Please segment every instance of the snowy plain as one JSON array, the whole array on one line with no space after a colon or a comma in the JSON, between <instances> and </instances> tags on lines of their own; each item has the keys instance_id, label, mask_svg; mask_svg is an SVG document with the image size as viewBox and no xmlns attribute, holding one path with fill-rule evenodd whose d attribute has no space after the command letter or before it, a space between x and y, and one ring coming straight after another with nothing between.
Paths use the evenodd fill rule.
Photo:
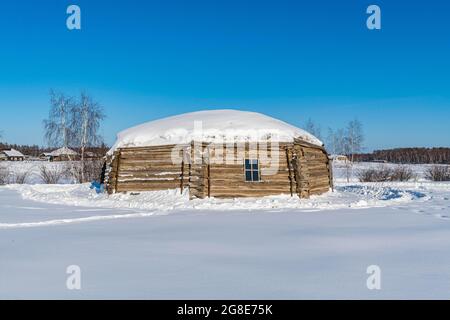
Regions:
<instances>
[{"instance_id":1,"label":"snowy plain","mask_svg":"<svg viewBox=\"0 0 450 320\"><path fill-rule=\"evenodd\" d=\"M205 299L415 299L450 299L450 184L429 182L423 178L424 166L411 166L417 174L415 181L400 183L358 183L354 174L361 168L380 164L356 164L350 183L346 181L346 168L338 163L334 169L336 180L336 191L307 200L301 200L285 195L258 199L230 200L208 199L191 201L178 190L110 196L97 194L86 185L40 185L38 179L30 179L29 184L0 186L0 298L63 298L86 299L100 298ZM73 291L66 289L66 267L77 264L82 270L82 289ZM379 265L382 272L382 290L368 291L366 268L371 265ZM32 164L12 164L14 171Z\"/></svg>"}]
</instances>

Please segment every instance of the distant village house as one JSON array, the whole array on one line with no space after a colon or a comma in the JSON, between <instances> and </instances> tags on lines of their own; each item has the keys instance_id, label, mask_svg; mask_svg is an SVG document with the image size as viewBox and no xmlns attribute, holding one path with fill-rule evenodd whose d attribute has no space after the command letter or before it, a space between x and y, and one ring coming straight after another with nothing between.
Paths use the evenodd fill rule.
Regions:
<instances>
[{"instance_id":1,"label":"distant village house","mask_svg":"<svg viewBox=\"0 0 450 320\"><path fill-rule=\"evenodd\" d=\"M24 155L20 152L14 149L9 149L11 150L4 150L0 151L0 161L24 161L25 159L25 155Z\"/></svg>"},{"instance_id":2,"label":"distant village house","mask_svg":"<svg viewBox=\"0 0 450 320\"><path fill-rule=\"evenodd\" d=\"M345 155L332 155L330 156L331 160L332 160L336 162L342 162L347 163L349 160L347 156Z\"/></svg>"},{"instance_id":3,"label":"distant village house","mask_svg":"<svg viewBox=\"0 0 450 320\"><path fill-rule=\"evenodd\" d=\"M77 152L69 148L65 147L64 147L49 153L43 153L39 156L41 160L54 161L68 161L79 160L79 156Z\"/></svg>"}]
</instances>

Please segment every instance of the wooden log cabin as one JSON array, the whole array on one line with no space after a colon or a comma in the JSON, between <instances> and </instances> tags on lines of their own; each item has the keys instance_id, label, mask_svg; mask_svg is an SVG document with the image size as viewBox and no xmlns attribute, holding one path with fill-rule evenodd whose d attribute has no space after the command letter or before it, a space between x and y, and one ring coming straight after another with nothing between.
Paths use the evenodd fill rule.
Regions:
<instances>
[{"instance_id":1,"label":"wooden log cabin","mask_svg":"<svg viewBox=\"0 0 450 320\"><path fill-rule=\"evenodd\" d=\"M178 189L189 193L190 199L211 197L222 198L255 197L284 194L304 198L329 192L333 184L331 161L322 143L309 133L283 122L258 113L230 110L215 110L190 113L155 121L121 132L115 145L108 154L107 163L106 186L108 193L150 191L172 189ZM201 123L201 132L196 132L195 123Z\"/></svg>"}]
</instances>

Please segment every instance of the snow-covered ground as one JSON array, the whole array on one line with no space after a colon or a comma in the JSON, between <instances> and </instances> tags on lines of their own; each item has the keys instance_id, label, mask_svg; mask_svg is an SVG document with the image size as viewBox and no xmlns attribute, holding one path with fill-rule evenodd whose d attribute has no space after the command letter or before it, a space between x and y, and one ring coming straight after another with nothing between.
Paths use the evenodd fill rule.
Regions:
<instances>
[{"instance_id":1,"label":"snow-covered ground","mask_svg":"<svg viewBox=\"0 0 450 320\"><path fill-rule=\"evenodd\" d=\"M345 167L337 164L335 168L336 191L307 200L283 196L234 200L209 199L189 201L186 194L181 195L180 190L108 196L91 191L88 185L12 185L0 187L0 298L165 298L180 299L213 298L272 299L333 298L449 298L450 292L450 183L435 183L424 180L425 166L411 166L417 174L415 181L403 183L384 183L378 184L358 183L354 177L347 184ZM82 289L73 291L66 289L66 267L77 264L81 269ZM377 264L381 269L382 288L378 291L368 291L366 268ZM354 174L358 170L375 164L361 164L354 167Z\"/></svg>"},{"instance_id":2,"label":"snow-covered ground","mask_svg":"<svg viewBox=\"0 0 450 320\"><path fill-rule=\"evenodd\" d=\"M0 170L6 170L9 176L9 180L14 181L16 176L20 176L25 174L25 184L40 184L44 182L40 175L40 168L43 166L50 170L57 170L68 171L70 167L67 162L59 162L37 161L28 161L8 162L4 161L0 163ZM60 183L72 183L74 180L67 177L62 177Z\"/></svg>"}]
</instances>

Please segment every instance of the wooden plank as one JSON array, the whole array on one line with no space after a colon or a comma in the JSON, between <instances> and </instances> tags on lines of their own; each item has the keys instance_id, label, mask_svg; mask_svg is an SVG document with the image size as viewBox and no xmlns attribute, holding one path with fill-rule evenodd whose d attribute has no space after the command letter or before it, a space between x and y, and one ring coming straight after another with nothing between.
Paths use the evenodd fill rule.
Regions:
<instances>
[{"instance_id":1,"label":"wooden plank","mask_svg":"<svg viewBox=\"0 0 450 320\"><path fill-rule=\"evenodd\" d=\"M121 158L120 152L120 148L117 155L117 167L115 175L115 183L114 192L116 192L118 188L118 180L120 169L120 156Z\"/></svg>"},{"instance_id":2,"label":"wooden plank","mask_svg":"<svg viewBox=\"0 0 450 320\"><path fill-rule=\"evenodd\" d=\"M149 151L164 150L172 149L175 147L181 147L185 148L189 146L188 144L184 145L181 145L171 144L169 145L152 146L138 147L125 147L121 148L121 150L129 152Z\"/></svg>"},{"instance_id":3,"label":"wooden plank","mask_svg":"<svg viewBox=\"0 0 450 320\"><path fill-rule=\"evenodd\" d=\"M320 170L309 171L311 177L329 177L328 170L326 170L325 168Z\"/></svg>"},{"instance_id":4,"label":"wooden plank","mask_svg":"<svg viewBox=\"0 0 450 320\"><path fill-rule=\"evenodd\" d=\"M208 197L210 197L211 191L211 173L210 166L208 163L207 168L207 187Z\"/></svg>"},{"instance_id":5,"label":"wooden plank","mask_svg":"<svg viewBox=\"0 0 450 320\"><path fill-rule=\"evenodd\" d=\"M303 155L303 150L300 146L295 146L294 151L296 155L295 161L293 163L294 172L297 184L297 193L300 198L309 198L310 193L309 192L309 185L310 179L306 160Z\"/></svg>"},{"instance_id":6,"label":"wooden plank","mask_svg":"<svg viewBox=\"0 0 450 320\"><path fill-rule=\"evenodd\" d=\"M184 186L184 159L181 165L181 167L180 186L181 194L183 194ZM189 182L189 179L188 180Z\"/></svg>"},{"instance_id":7,"label":"wooden plank","mask_svg":"<svg viewBox=\"0 0 450 320\"><path fill-rule=\"evenodd\" d=\"M309 166L323 166L327 164L327 160L323 159L323 160L310 159L306 159L307 162Z\"/></svg>"},{"instance_id":8,"label":"wooden plank","mask_svg":"<svg viewBox=\"0 0 450 320\"><path fill-rule=\"evenodd\" d=\"M134 155L138 156L142 156L161 155L166 155L170 156L171 154L175 152L180 154L184 152L184 149L176 148L169 148L171 149L159 150L148 150L134 151L130 151L122 148L122 152L124 156L134 156Z\"/></svg>"},{"instance_id":9,"label":"wooden plank","mask_svg":"<svg viewBox=\"0 0 450 320\"><path fill-rule=\"evenodd\" d=\"M236 172L225 174L226 173L211 172L211 179L215 180L216 179L231 179L237 181L245 181L245 176L244 171L240 171L242 172ZM288 174L284 173L281 174L268 175L266 174L261 174L261 179L262 181L269 180L284 180L289 183L289 178Z\"/></svg>"},{"instance_id":10,"label":"wooden plank","mask_svg":"<svg viewBox=\"0 0 450 320\"><path fill-rule=\"evenodd\" d=\"M329 170L330 184L332 191L333 193L334 191L334 181L333 164L333 160L329 160L328 166Z\"/></svg>"},{"instance_id":11,"label":"wooden plank","mask_svg":"<svg viewBox=\"0 0 450 320\"><path fill-rule=\"evenodd\" d=\"M174 166L178 167L181 165L179 164L174 163L170 160L158 160L138 159L127 159L121 158L121 163L125 166L137 166L141 165L160 166Z\"/></svg>"},{"instance_id":12,"label":"wooden plank","mask_svg":"<svg viewBox=\"0 0 450 320\"><path fill-rule=\"evenodd\" d=\"M311 170L322 169L328 169L327 166L326 162L320 163L316 163L308 161L308 167L311 172Z\"/></svg>"},{"instance_id":13,"label":"wooden plank","mask_svg":"<svg viewBox=\"0 0 450 320\"><path fill-rule=\"evenodd\" d=\"M293 195L293 179L291 165L290 161L289 152L288 148L285 149L286 155L286 157L288 169L288 175L290 186L290 192L291 198Z\"/></svg>"},{"instance_id":14,"label":"wooden plank","mask_svg":"<svg viewBox=\"0 0 450 320\"><path fill-rule=\"evenodd\" d=\"M120 172L119 176L124 177L141 177L139 176L146 177L158 177L162 178L169 177L178 177L181 175L181 171L166 171L162 170L156 171L138 170L140 171L120 171Z\"/></svg>"},{"instance_id":15,"label":"wooden plank","mask_svg":"<svg viewBox=\"0 0 450 320\"><path fill-rule=\"evenodd\" d=\"M270 184L283 184L290 185L290 183L288 177L274 177L276 176L262 178L260 181L256 182L249 182L245 181L245 177L241 176L238 178L229 177L225 176L212 176L212 179L211 177L213 187L217 186L218 183L215 182L219 181L221 183L227 183L232 185L235 184L263 184L261 185Z\"/></svg>"},{"instance_id":16,"label":"wooden plank","mask_svg":"<svg viewBox=\"0 0 450 320\"><path fill-rule=\"evenodd\" d=\"M197 198L205 198L206 181L205 180L204 159L203 155L200 151L205 150L205 146L191 143L191 159L195 154L198 159L200 159L199 163L194 161L191 165L189 177L190 185L189 191L190 199Z\"/></svg>"},{"instance_id":17,"label":"wooden plank","mask_svg":"<svg viewBox=\"0 0 450 320\"><path fill-rule=\"evenodd\" d=\"M144 187L140 186L136 186L132 185L128 186L119 185L119 187L117 191L117 193L126 192L141 192L152 191L171 190L178 189L178 186L169 187L160 186L156 186L148 185Z\"/></svg>"},{"instance_id":18,"label":"wooden plank","mask_svg":"<svg viewBox=\"0 0 450 320\"><path fill-rule=\"evenodd\" d=\"M310 190L312 191L310 191L312 195L319 195L329 192L331 189L328 187L324 187L326 188L315 188Z\"/></svg>"},{"instance_id":19,"label":"wooden plank","mask_svg":"<svg viewBox=\"0 0 450 320\"><path fill-rule=\"evenodd\" d=\"M119 183L135 183L139 182L158 183L163 184L167 182L173 182L178 184L177 186L178 188L181 181L179 177L168 179L163 180L151 177L138 177L140 178L134 177L119 177L118 182ZM185 182L189 181L185 177L184 182Z\"/></svg>"},{"instance_id":20,"label":"wooden plank","mask_svg":"<svg viewBox=\"0 0 450 320\"><path fill-rule=\"evenodd\" d=\"M318 146L305 141L300 138L295 138L294 141L294 145L304 147L316 149L320 149L325 150L322 146L320 147Z\"/></svg>"},{"instance_id":21,"label":"wooden plank","mask_svg":"<svg viewBox=\"0 0 450 320\"><path fill-rule=\"evenodd\" d=\"M179 186L179 181L178 179L168 180L146 180L143 179L139 180L132 180L120 181L120 184L122 187L134 185L136 186L140 185L144 187L147 185L151 185L170 186L174 186L174 188L178 188Z\"/></svg>"},{"instance_id":22,"label":"wooden plank","mask_svg":"<svg viewBox=\"0 0 450 320\"><path fill-rule=\"evenodd\" d=\"M316 184L310 185L310 190L313 189L327 188L329 189L330 187L328 183L324 184Z\"/></svg>"},{"instance_id":23,"label":"wooden plank","mask_svg":"<svg viewBox=\"0 0 450 320\"><path fill-rule=\"evenodd\" d=\"M329 186L330 185L329 183L329 179L328 177L324 177L324 178L315 179L311 179L310 183L311 185L326 184Z\"/></svg>"},{"instance_id":24,"label":"wooden plank","mask_svg":"<svg viewBox=\"0 0 450 320\"><path fill-rule=\"evenodd\" d=\"M121 170L121 176L136 176L140 175L155 176L162 176L160 177L169 176L178 176L182 173L179 171L175 171L173 170L169 171L157 169L158 170L155 169L151 170L133 170L135 171L127 170Z\"/></svg>"},{"instance_id":25,"label":"wooden plank","mask_svg":"<svg viewBox=\"0 0 450 320\"><path fill-rule=\"evenodd\" d=\"M262 192L255 193L247 192L240 192L242 191L236 192L231 191L229 192L222 192L214 191L211 195L211 197L224 198L235 198L256 197L260 197L274 195L282 195L284 194L289 195L289 191L288 189L284 191L282 190L269 190Z\"/></svg>"},{"instance_id":26,"label":"wooden plank","mask_svg":"<svg viewBox=\"0 0 450 320\"><path fill-rule=\"evenodd\" d=\"M228 180L214 180L214 189L228 189L251 190L260 190L278 188L289 188L289 184L287 181L284 183L272 183L274 182L266 183L261 182L255 183L245 183L247 182L240 183L236 183L231 180L227 181Z\"/></svg>"}]
</instances>

